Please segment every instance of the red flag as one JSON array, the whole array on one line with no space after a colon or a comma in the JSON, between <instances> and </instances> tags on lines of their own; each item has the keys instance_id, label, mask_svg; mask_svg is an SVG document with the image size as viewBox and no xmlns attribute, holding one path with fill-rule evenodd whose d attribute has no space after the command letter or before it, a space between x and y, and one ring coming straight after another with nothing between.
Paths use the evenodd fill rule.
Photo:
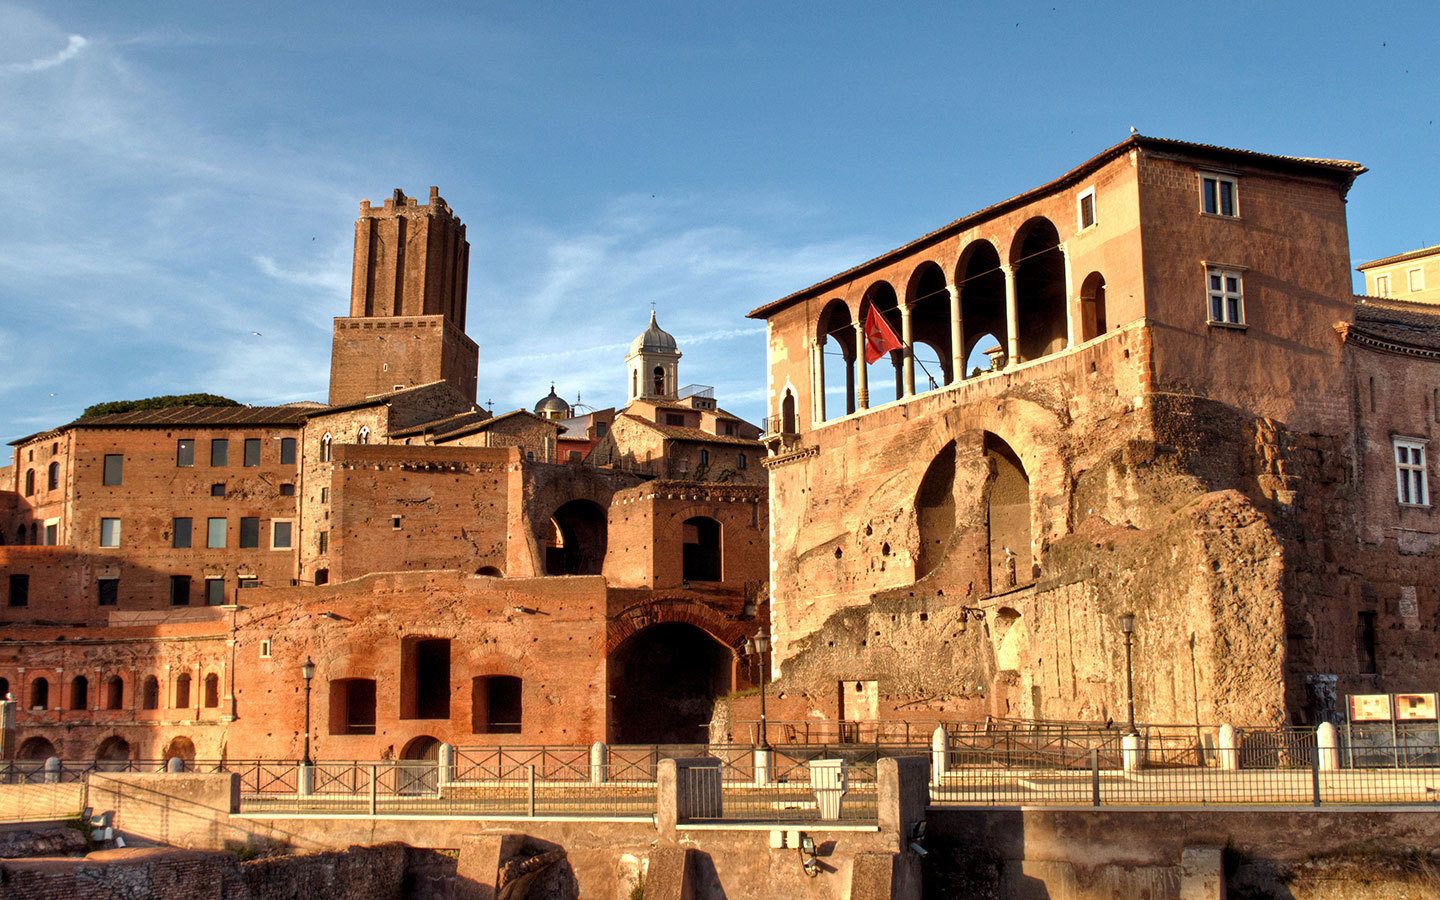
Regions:
<instances>
[{"instance_id":1,"label":"red flag","mask_svg":"<svg viewBox=\"0 0 1440 900\"><path fill-rule=\"evenodd\" d=\"M867 364L872 364L891 351L900 349L903 345L882 315L871 305L868 310L864 326L865 340L865 359Z\"/></svg>"}]
</instances>

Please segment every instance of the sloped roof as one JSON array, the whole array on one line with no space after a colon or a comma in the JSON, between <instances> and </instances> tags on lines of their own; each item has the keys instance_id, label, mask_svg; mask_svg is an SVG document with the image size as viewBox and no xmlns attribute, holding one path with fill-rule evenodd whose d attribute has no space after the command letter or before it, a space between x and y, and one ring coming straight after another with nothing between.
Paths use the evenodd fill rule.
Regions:
<instances>
[{"instance_id":1,"label":"sloped roof","mask_svg":"<svg viewBox=\"0 0 1440 900\"><path fill-rule=\"evenodd\" d=\"M786 296L762 305L746 314L750 318L762 319L798 301L965 230L978 223L1079 181L1101 166L1135 148L1142 148L1204 156L1224 163L1257 165L1280 170L1329 177L1341 182L1347 190L1354 179L1368 170L1362 163L1346 160L1276 155L1207 144L1133 134L1125 140L1105 150L1049 182L955 220L890 251Z\"/></svg>"},{"instance_id":2,"label":"sloped roof","mask_svg":"<svg viewBox=\"0 0 1440 900\"><path fill-rule=\"evenodd\" d=\"M1434 255L1440 255L1440 244L1408 251L1356 265L1356 270L1362 272L1368 269L1383 266Z\"/></svg>"},{"instance_id":3,"label":"sloped roof","mask_svg":"<svg viewBox=\"0 0 1440 900\"><path fill-rule=\"evenodd\" d=\"M1440 305L1385 298L1356 296L1354 320L1346 332L1347 339L1377 348L1401 352L1416 350L1428 355L1430 351L1440 351Z\"/></svg>"},{"instance_id":4,"label":"sloped roof","mask_svg":"<svg viewBox=\"0 0 1440 900\"><path fill-rule=\"evenodd\" d=\"M501 422L508 422L517 417L523 416L543 425L556 429L557 433L562 429L559 422L546 419L526 410L518 409L498 416L489 417L477 422L464 424L459 427L434 436L437 442L442 442L491 429Z\"/></svg>"},{"instance_id":5,"label":"sloped roof","mask_svg":"<svg viewBox=\"0 0 1440 900\"><path fill-rule=\"evenodd\" d=\"M631 421L656 432L669 439L703 443L752 446L761 446L760 441L736 436L716 435L698 428L660 424L629 414L624 414L618 418Z\"/></svg>"}]
</instances>

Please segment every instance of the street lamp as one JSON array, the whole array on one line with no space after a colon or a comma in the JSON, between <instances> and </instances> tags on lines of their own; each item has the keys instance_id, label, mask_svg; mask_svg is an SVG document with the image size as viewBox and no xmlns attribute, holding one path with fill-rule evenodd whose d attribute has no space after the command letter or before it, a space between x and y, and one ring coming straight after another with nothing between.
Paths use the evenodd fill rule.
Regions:
<instances>
[{"instance_id":1,"label":"street lamp","mask_svg":"<svg viewBox=\"0 0 1440 900\"><path fill-rule=\"evenodd\" d=\"M768 634L761 632L746 640L745 649L747 655L754 657L759 672L760 688L760 739L757 748L767 751L771 749L768 741L766 707L766 675L764 663L764 658L770 651L770 641Z\"/></svg>"},{"instance_id":2,"label":"street lamp","mask_svg":"<svg viewBox=\"0 0 1440 900\"><path fill-rule=\"evenodd\" d=\"M1127 612L1119 616L1119 626L1125 637L1125 655L1126 677L1128 735L1134 735L1138 733L1135 723L1132 658L1132 645L1135 622L1135 614Z\"/></svg>"},{"instance_id":3,"label":"street lamp","mask_svg":"<svg viewBox=\"0 0 1440 900\"><path fill-rule=\"evenodd\" d=\"M308 655L301 667L301 671L305 685L305 727L303 764L308 767L313 765L310 753L310 731L311 725L310 712L311 684L315 670L315 665Z\"/></svg>"}]
</instances>

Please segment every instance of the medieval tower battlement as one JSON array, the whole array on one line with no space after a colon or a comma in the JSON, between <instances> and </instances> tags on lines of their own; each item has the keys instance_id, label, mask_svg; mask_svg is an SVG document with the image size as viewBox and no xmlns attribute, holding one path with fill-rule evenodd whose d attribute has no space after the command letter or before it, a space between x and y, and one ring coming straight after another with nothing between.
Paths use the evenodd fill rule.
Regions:
<instances>
[{"instance_id":1,"label":"medieval tower battlement","mask_svg":"<svg viewBox=\"0 0 1440 900\"><path fill-rule=\"evenodd\" d=\"M356 222L350 316L335 318L329 403L339 406L403 388L440 381L450 382L466 399L475 397L479 347L464 334L469 250L464 225L434 187L430 188L429 203L421 205L397 188L379 209L362 200Z\"/></svg>"}]
</instances>

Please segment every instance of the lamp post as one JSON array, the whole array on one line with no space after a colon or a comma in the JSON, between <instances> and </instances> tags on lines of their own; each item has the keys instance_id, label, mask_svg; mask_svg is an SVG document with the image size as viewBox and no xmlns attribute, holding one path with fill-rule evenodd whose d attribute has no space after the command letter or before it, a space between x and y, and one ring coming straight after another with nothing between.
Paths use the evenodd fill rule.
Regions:
<instances>
[{"instance_id":1,"label":"lamp post","mask_svg":"<svg viewBox=\"0 0 1440 900\"><path fill-rule=\"evenodd\" d=\"M311 722L310 715L311 711L310 707L311 685L315 670L315 665L308 655L306 661L302 664L301 671L305 685L305 726L303 764L308 767L313 765L310 753L310 734Z\"/></svg>"},{"instance_id":2,"label":"lamp post","mask_svg":"<svg viewBox=\"0 0 1440 900\"><path fill-rule=\"evenodd\" d=\"M1119 616L1119 626L1125 637L1125 664L1126 670L1127 718L1128 729L1127 734L1134 735L1138 733L1135 723L1135 714L1133 684L1132 653L1132 645L1135 620L1134 614L1128 612Z\"/></svg>"},{"instance_id":3,"label":"lamp post","mask_svg":"<svg viewBox=\"0 0 1440 900\"><path fill-rule=\"evenodd\" d=\"M770 640L767 634L762 632L747 640L745 649L747 654L755 658L760 680L760 736L758 748L767 751L771 749L768 740L768 736L766 708L766 673L764 663L764 657L770 652Z\"/></svg>"}]
</instances>

